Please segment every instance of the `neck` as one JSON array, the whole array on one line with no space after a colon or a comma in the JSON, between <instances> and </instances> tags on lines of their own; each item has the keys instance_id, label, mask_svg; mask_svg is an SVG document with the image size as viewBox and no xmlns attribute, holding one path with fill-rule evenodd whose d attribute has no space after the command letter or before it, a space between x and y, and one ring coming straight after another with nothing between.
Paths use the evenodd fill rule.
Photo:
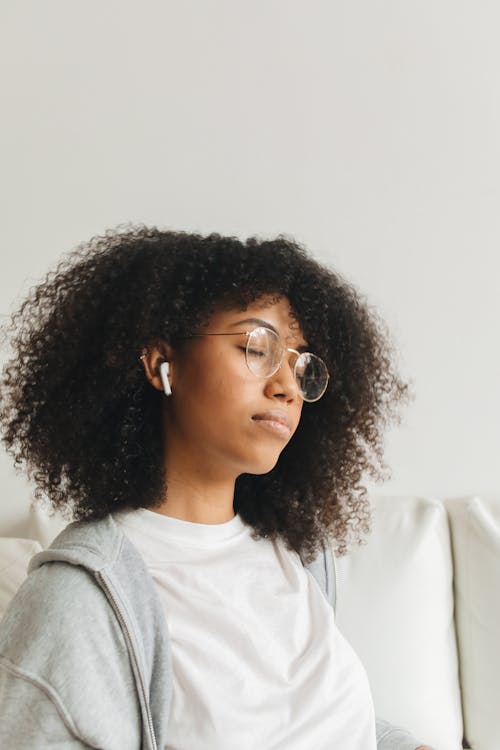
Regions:
<instances>
[{"instance_id":1,"label":"neck","mask_svg":"<svg viewBox=\"0 0 500 750\"><path fill-rule=\"evenodd\" d=\"M175 518L195 523L210 524L220 524L232 520L235 515L233 508L234 482L231 487L218 485L208 486L196 486L192 481L188 483L179 478L168 477L168 494L160 507L151 507L150 510Z\"/></svg>"},{"instance_id":2,"label":"neck","mask_svg":"<svg viewBox=\"0 0 500 750\"><path fill-rule=\"evenodd\" d=\"M166 493L161 505L149 509L185 521L204 524L219 524L228 522L235 517L233 505L236 478L241 472L240 467L231 466L215 452L208 450L204 442L193 442L193 437L180 428L168 410L168 401L164 399L163 430L163 462L166 481Z\"/></svg>"},{"instance_id":3,"label":"neck","mask_svg":"<svg viewBox=\"0 0 500 750\"><path fill-rule=\"evenodd\" d=\"M165 457L165 474L167 478L167 492L161 506L151 507L150 510L176 518L196 523L211 524L220 524L231 520L235 516L233 505L235 482L236 477L218 474L213 470L213 465L204 466L202 462L187 459L187 452L182 451L176 456L170 454Z\"/></svg>"}]
</instances>

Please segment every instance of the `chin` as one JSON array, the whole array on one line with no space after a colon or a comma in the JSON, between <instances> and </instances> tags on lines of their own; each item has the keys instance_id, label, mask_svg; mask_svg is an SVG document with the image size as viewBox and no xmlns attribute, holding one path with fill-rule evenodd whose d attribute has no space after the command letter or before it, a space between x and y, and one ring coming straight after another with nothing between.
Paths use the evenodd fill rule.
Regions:
<instances>
[{"instance_id":1,"label":"chin","mask_svg":"<svg viewBox=\"0 0 500 750\"><path fill-rule=\"evenodd\" d=\"M279 454L277 456L256 462L253 464L252 468L247 468L246 473L256 475L261 475L266 474L273 470L277 463L279 458Z\"/></svg>"}]
</instances>

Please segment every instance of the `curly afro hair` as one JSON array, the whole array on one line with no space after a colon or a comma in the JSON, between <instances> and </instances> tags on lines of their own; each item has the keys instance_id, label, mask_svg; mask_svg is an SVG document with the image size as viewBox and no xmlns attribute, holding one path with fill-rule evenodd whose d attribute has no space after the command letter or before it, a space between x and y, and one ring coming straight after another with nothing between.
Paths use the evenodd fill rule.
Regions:
<instances>
[{"instance_id":1,"label":"curly afro hair","mask_svg":"<svg viewBox=\"0 0 500 750\"><path fill-rule=\"evenodd\" d=\"M72 250L31 292L3 329L15 353L3 368L0 415L1 437L17 468L23 464L35 485L34 500L46 502L68 519L89 521L123 508L157 507L167 492L168 480L163 469L161 405L163 394L148 384L139 357L145 345L166 340L175 345L221 307L243 308L266 295L287 296L311 348L321 354L330 371L330 383L321 401L304 404L300 425L271 471L263 475L242 474L235 483L234 509L252 529L253 538L280 538L309 562L324 543L333 543L336 555L344 555L350 543L365 543L361 535L370 531L371 517L366 488L360 484L364 470L378 482L390 476L383 458L383 429L391 421L400 422L397 407L412 395L393 367L393 349L385 324L348 281L313 259L295 240L281 235L271 240L195 234L126 225L96 237Z\"/></svg>"}]
</instances>

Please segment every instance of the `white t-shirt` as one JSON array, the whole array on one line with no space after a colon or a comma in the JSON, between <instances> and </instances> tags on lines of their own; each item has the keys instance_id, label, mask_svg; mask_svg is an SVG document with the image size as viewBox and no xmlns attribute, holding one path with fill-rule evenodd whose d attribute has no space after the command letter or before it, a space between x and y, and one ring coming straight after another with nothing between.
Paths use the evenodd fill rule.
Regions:
<instances>
[{"instance_id":1,"label":"white t-shirt","mask_svg":"<svg viewBox=\"0 0 500 750\"><path fill-rule=\"evenodd\" d=\"M142 555L163 603L171 642L173 669L173 693L166 750L367 750L376 750L375 714L367 675L357 655L336 627L332 609L311 573L305 569L298 554L285 548L284 542L250 538L251 528L237 516L223 524L192 523L143 509L112 514L125 533Z\"/></svg>"}]
</instances>

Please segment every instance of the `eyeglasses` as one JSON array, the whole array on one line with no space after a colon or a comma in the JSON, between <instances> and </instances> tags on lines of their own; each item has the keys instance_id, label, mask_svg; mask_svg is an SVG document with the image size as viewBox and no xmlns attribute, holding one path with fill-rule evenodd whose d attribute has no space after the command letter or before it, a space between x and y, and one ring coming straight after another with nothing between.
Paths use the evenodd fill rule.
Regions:
<instances>
[{"instance_id":1,"label":"eyeglasses","mask_svg":"<svg viewBox=\"0 0 500 750\"><path fill-rule=\"evenodd\" d=\"M329 374L326 366L322 359L311 353L298 351L284 346L276 332L266 327L257 327L251 331L224 333L204 333L192 334L183 338L201 337L206 336L245 335L247 339L245 354L247 367L256 377L268 378L275 374L281 367L285 353L291 352L297 355L294 367L294 376L298 384L302 398L307 402L314 402L320 399L326 390L329 380Z\"/></svg>"}]
</instances>

